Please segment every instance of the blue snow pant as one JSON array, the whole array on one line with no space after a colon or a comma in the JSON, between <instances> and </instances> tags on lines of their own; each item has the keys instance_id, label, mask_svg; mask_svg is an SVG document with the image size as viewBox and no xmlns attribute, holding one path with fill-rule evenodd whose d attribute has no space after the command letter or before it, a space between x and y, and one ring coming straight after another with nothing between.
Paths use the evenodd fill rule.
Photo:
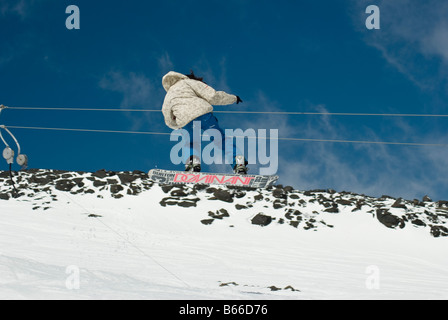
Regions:
<instances>
[{"instance_id":1,"label":"blue snow pant","mask_svg":"<svg viewBox=\"0 0 448 320\"><path fill-rule=\"evenodd\" d=\"M183 139L186 143L183 147L182 152L184 163L186 163L190 156L196 156L200 158L201 150L194 149L193 138L193 131L195 123L193 122L200 122L201 126L201 134L206 130L210 129L214 129L218 130L221 134L221 141L214 141L213 137L211 137L211 141L212 141L219 145L224 152L225 156L225 163L230 164L233 168L236 156L243 156L243 154L233 141L233 137L226 137L225 132L222 128L219 127L218 121L216 117L212 113L208 113L198 117L186 125L182 128L188 132L189 136L187 137L184 131L182 131Z\"/></svg>"}]
</instances>

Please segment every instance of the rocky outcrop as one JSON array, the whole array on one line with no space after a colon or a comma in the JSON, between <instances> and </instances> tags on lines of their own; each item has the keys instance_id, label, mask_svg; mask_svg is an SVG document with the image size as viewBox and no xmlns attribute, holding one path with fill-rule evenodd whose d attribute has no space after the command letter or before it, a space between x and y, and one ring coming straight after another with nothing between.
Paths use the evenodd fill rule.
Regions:
<instances>
[{"instance_id":1,"label":"rocky outcrop","mask_svg":"<svg viewBox=\"0 0 448 320\"><path fill-rule=\"evenodd\" d=\"M274 224L280 224L300 230L318 230L322 228L335 228L325 221L329 216L353 214L367 214L372 216L374 223L379 223L388 229L419 228L424 230L434 237L448 237L448 200L433 201L428 195L420 199L406 200L385 195L377 198L345 191L338 192L331 189L323 189L299 191L289 186L278 185L264 189L199 185L159 185L148 180L148 175L141 171L115 172L102 169L95 172L72 172L60 170L43 170L31 169L13 173L13 179L18 193L14 192L9 173L0 171L0 204L4 201L30 201L33 210L48 210L53 208L53 203L59 200L61 193L89 196L114 201L127 197L137 196L144 192L157 188L165 195L156 200L161 207L174 207L180 210L191 209L200 216L199 222L207 226L227 221L233 217L247 213L249 222L256 226L269 227Z\"/></svg>"}]
</instances>

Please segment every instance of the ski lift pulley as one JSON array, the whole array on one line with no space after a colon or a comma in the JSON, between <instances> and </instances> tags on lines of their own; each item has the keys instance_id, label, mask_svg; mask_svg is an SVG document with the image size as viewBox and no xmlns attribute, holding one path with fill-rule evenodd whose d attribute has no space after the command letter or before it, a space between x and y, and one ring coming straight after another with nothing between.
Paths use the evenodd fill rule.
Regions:
<instances>
[{"instance_id":1,"label":"ski lift pulley","mask_svg":"<svg viewBox=\"0 0 448 320\"><path fill-rule=\"evenodd\" d=\"M22 154L21 153L20 145L15 137L5 125L0 125L0 138L6 146L2 153L3 157L7 162L7 163L11 165L14 161L15 151L11 148L3 137L1 131L1 129L3 129L11 136L15 143L16 143L18 152L17 151L17 156L16 161L23 169L27 167L28 162L28 158L26 155ZM2 110L6 108L6 106L2 105L0 105L0 114Z\"/></svg>"}]
</instances>

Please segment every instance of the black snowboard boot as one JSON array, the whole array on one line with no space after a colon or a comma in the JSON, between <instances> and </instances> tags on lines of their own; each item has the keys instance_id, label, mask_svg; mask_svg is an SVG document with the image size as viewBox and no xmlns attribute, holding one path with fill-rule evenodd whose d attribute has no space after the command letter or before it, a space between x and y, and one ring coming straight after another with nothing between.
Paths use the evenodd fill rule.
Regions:
<instances>
[{"instance_id":1,"label":"black snowboard boot","mask_svg":"<svg viewBox=\"0 0 448 320\"><path fill-rule=\"evenodd\" d=\"M243 156L236 156L235 159L235 165L233 169L235 174L240 174L244 175L247 174L248 169L246 165L248 164L248 163Z\"/></svg>"},{"instance_id":2,"label":"black snowboard boot","mask_svg":"<svg viewBox=\"0 0 448 320\"><path fill-rule=\"evenodd\" d=\"M190 172L200 172L201 170L201 166L199 158L195 156L190 156L190 157L187 161L187 162L185 166L185 171Z\"/></svg>"}]
</instances>

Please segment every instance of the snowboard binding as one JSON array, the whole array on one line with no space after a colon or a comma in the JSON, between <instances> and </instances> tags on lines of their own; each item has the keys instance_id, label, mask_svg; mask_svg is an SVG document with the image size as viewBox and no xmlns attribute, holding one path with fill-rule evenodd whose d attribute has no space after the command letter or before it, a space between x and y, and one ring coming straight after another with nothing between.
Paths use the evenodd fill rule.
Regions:
<instances>
[{"instance_id":1,"label":"snowboard binding","mask_svg":"<svg viewBox=\"0 0 448 320\"><path fill-rule=\"evenodd\" d=\"M190 156L190 157L187 161L187 162L185 166L185 171L188 172L201 172L201 165L200 160L198 157L194 156Z\"/></svg>"},{"instance_id":2,"label":"snowboard binding","mask_svg":"<svg viewBox=\"0 0 448 320\"><path fill-rule=\"evenodd\" d=\"M236 156L235 159L235 165L233 169L235 174L240 174L244 175L247 174L248 170L247 166L246 166L248 163L243 156Z\"/></svg>"},{"instance_id":3,"label":"snowboard binding","mask_svg":"<svg viewBox=\"0 0 448 320\"><path fill-rule=\"evenodd\" d=\"M248 171L247 164L249 163L245 160L244 156L236 156L235 159L235 165L233 168L233 170L235 174L246 175ZM201 164L200 159L196 156L190 156L187 161L185 165L185 172L201 172Z\"/></svg>"}]
</instances>

